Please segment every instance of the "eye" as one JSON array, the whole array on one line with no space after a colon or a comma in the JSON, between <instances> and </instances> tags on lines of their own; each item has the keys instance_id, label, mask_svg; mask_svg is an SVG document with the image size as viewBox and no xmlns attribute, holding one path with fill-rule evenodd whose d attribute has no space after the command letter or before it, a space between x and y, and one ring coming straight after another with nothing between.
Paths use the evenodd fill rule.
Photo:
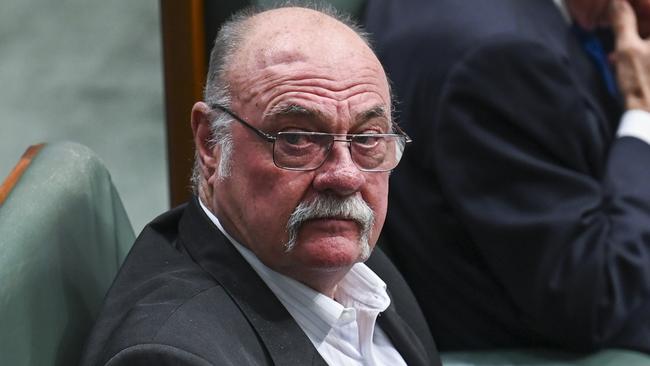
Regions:
<instances>
[{"instance_id":1,"label":"eye","mask_svg":"<svg viewBox=\"0 0 650 366\"><path fill-rule=\"evenodd\" d=\"M278 138L283 142L287 144L297 146L301 146L306 144L311 143L309 135L301 133L284 132L280 134L279 133Z\"/></svg>"},{"instance_id":2,"label":"eye","mask_svg":"<svg viewBox=\"0 0 650 366\"><path fill-rule=\"evenodd\" d=\"M373 134L362 134L354 137L353 141L360 146L368 148L375 146L382 140L382 136L373 136Z\"/></svg>"}]
</instances>

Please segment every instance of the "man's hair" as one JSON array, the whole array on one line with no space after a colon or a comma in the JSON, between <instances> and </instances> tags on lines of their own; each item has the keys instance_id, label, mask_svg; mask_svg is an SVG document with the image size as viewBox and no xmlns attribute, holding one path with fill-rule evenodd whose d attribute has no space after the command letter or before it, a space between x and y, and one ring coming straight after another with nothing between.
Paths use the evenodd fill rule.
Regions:
<instances>
[{"instance_id":1,"label":"man's hair","mask_svg":"<svg viewBox=\"0 0 650 366\"><path fill-rule=\"evenodd\" d=\"M350 16L339 12L331 4L320 2L292 1L283 1L281 2L273 2L269 5L260 7L249 7L236 13L222 25L216 36L210 57L206 83L204 90L204 102L210 106L220 105L230 109L232 97L227 73L237 51L244 40L250 28L247 23L251 18L260 13L269 10L286 7L299 7L311 9L320 12L333 18L344 24L354 31L368 46L372 48L367 35L358 24L354 22ZM208 143L211 149L220 144L221 154L218 170L218 176L222 178L230 174L231 163L230 159L233 148L233 142L230 129L232 117L218 109L211 123L211 137ZM193 191L197 195L202 176L198 154L195 153L195 160L191 180Z\"/></svg>"}]
</instances>

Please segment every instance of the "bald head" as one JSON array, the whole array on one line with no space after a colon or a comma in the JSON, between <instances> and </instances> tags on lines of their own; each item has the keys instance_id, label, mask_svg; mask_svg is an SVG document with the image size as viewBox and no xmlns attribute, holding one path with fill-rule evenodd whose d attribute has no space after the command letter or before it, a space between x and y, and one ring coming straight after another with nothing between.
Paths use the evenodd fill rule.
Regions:
<instances>
[{"instance_id":1,"label":"bald head","mask_svg":"<svg viewBox=\"0 0 650 366\"><path fill-rule=\"evenodd\" d=\"M352 38L362 42L364 46L357 49L362 49L374 58L374 54L369 48L366 36L357 25L347 16L337 13L333 7L325 6L316 10L302 7L285 7L258 12L256 8L248 8L236 14L222 26L217 35L210 58L209 67L204 99L208 104L228 102L229 86L227 81L228 71L239 68L238 63L245 60L255 60L259 63L264 61L264 56L275 56L283 59L279 48L273 55L274 47L281 45L299 47L299 44L314 42L320 43L328 40L332 35L329 30L338 29L342 34L346 34ZM341 57L350 51L348 43L341 43ZM336 44L337 39L330 39L329 45Z\"/></svg>"},{"instance_id":2,"label":"bald head","mask_svg":"<svg viewBox=\"0 0 650 366\"><path fill-rule=\"evenodd\" d=\"M259 14L249 19L246 25L250 27L240 48L236 53L234 58L238 69L245 72L250 72L263 68L281 64L306 63L325 65L335 65L345 61L357 62L374 61L378 62L365 41L357 33L344 23L325 14L311 9L291 7L271 10Z\"/></svg>"},{"instance_id":3,"label":"bald head","mask_svg":"<svg viewBox=\"0 0 650 366\"><path fill-rule=\"evenodd\" d=\"M339 73L342 78L347 76L340 71L356 72L360 69L373 68L377 71L381 70L381 65L365 40L357 31L341 21L331 16L315 10L297 7L287 7L262 12L246 20L246 31L242 36L240 46L233 52L224 74L231 87L241 87L231 91L242 98L246 98L247 91L254 87L260 80L274 74L283 74L290 69L292 71L318 68L328 75L328 71Z\"/></svg>"}]
</instances>

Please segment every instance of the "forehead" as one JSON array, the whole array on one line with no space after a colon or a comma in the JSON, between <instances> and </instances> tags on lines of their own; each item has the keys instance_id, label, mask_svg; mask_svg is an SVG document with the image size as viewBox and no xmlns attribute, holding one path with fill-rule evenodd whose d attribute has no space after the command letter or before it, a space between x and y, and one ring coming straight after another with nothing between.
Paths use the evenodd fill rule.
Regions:
<instances>
[{"instance_id":1,"label":"forehead","mask_svg":"<svg viewBox=\"0 0 650 366\"><path fill-rule=\"evenodd\" d=\"M325 109L324 113L338 113L341 108L353 110L358 109L373 108L382 103L386 109L391 108L387 81L381 65L372 51L356 33L341 23L325 15L304 9L293 11L285 11L272 17L255 18L251 19L251 29L236 54L228 73L234 104L246 105L252 103L266 112L280 105L291 105L315 104Z\"/></svg>"}]
</instances>

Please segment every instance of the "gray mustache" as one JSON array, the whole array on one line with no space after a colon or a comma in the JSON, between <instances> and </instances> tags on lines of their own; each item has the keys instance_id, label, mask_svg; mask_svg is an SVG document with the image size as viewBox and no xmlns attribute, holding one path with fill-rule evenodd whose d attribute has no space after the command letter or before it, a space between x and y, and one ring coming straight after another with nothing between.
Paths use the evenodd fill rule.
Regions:
<instances>
[{"instance_id":1,"label":"gray mustache","mask_svg":"<svg viewBox=\"0 0 650 366\"><path fill-rule=\"evenodd\" d=\"M289 234L289 239L285 246L285 251L289 252L295 247L299 228L305 222L312 219L329 218L335 218L353 220L360 226L361 232L361 241L367 243L368 237L372 229L374 222L374 212L359 195L345 197L341 197L329 194L322 194L309 201L304 201L299 204L289 218L287 225L287 230Z\"/></svg>"}]
</instances>

